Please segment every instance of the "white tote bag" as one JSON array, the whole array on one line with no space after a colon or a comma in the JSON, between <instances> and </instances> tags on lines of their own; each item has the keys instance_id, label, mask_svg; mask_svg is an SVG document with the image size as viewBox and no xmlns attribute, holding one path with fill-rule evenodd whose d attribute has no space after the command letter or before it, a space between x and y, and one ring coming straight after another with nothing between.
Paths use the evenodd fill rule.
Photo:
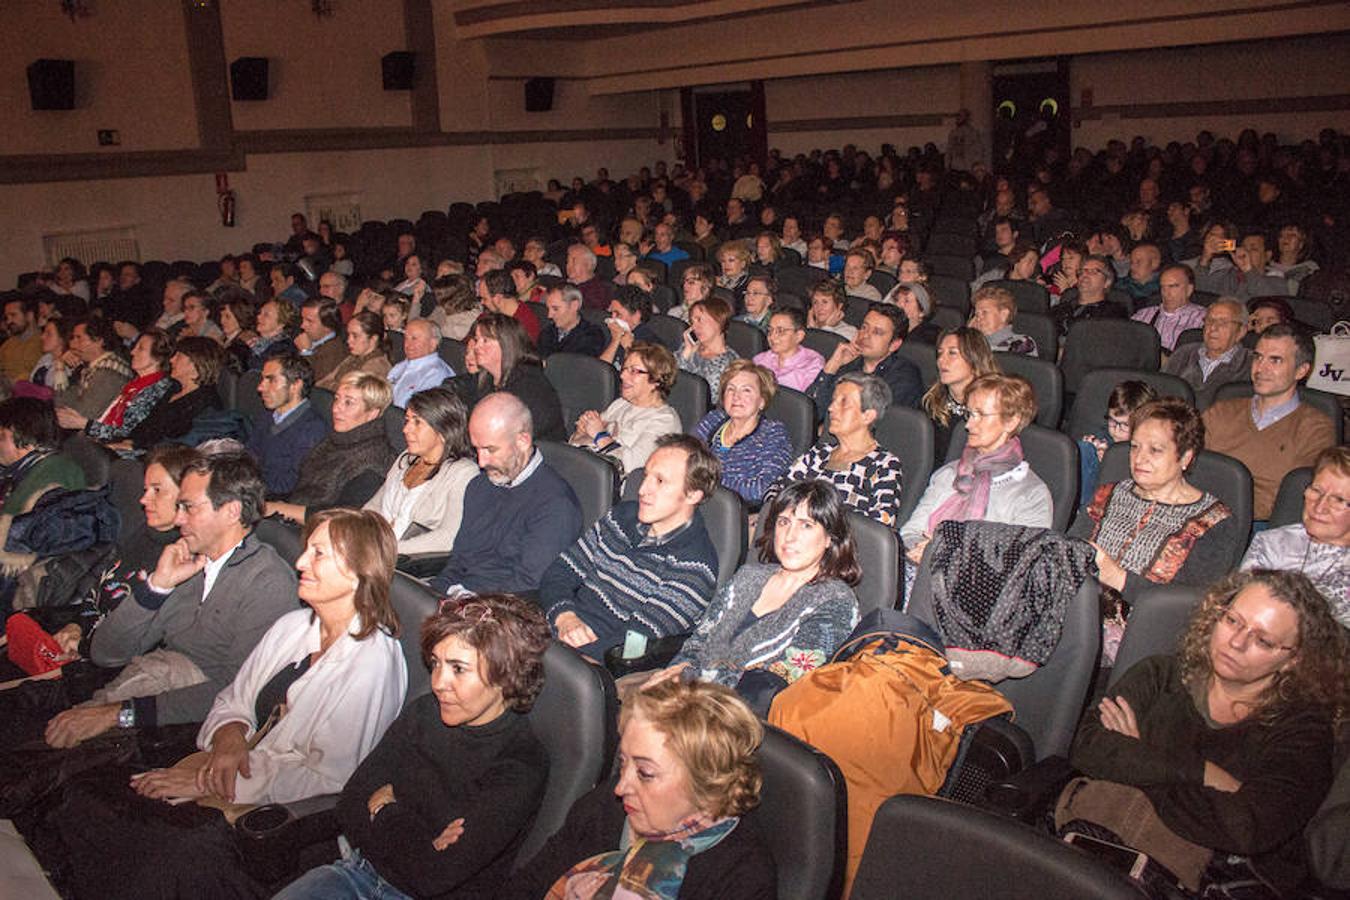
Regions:
<instances>
[{"instance_id":1,"label":"white tote bag","mask_svg":"<svg viewBox=\"0 0 1350 900\"><path fill-rule=\"evenodd\" d=\"M1314 337L1316 351L1313 370L1306 384L1309 388L1350 397L1350 322L1342 321L1336 323L1328 334L1319 334Z\"/></svg>"}]
</instances>

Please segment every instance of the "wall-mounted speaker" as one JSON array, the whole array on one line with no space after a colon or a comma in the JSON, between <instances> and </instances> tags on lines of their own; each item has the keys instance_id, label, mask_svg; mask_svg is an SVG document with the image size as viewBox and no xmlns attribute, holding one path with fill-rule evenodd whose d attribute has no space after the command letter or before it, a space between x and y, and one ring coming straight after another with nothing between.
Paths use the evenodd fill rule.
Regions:
<instances>
[{"instance_id":1,"label":"wall-mounted speaker","mask_svg":"<svg viewBox=\"0 0 1350 900\"><path fill-rule=\"evenodd\" d=\"M400 90L412 90L414 81L415 69L415 54L408 51L395 51L385 55L381 60L382 66L383 89L387 91Z\"/></svg>"},{"instance_id":2,"label":"wall-mounted speaker","mask_svg":"<svg viewBox=\"0 0 1350 900\"><path fill-rule=\"evenodd\" d=\"M74 61L61 59L38 59L27 66L27 74L32 110L74 110L75 103Z\"/></svg>"},{"instance_id":3,"label":"wall-mounted speaker","mask_svg":"<svg viewBox=\"0 0 1350 900\"><path fill-rule=\"evenodd\" d=\"M257 101L269 99L269 59L264 57L241 57L230 63L230 75L232 98L236 101Z\"/></svg>"},{"instance_id":4,"label":"wall-mounted speaker","mask_svg":"<svg viewBox=\"0 0 1350 900\"><path fill-rule=\"evenodd\" d=\"M555 79L551 77L538 77L525 80L525 108L527 112L545 112L552 110L554 94Z\"/></svg>"}]
</instances>

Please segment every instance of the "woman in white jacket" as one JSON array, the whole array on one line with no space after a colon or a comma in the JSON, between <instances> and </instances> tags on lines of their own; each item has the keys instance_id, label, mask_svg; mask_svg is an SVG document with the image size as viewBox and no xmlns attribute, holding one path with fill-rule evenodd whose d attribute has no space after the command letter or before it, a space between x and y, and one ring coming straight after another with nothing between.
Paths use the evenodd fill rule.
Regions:
<instances>
[{"instance_id":1,"label":"woman in white jacket","mask_svg":"<svg viewBox=\"0 0 1350 900\"><path fill-rule=\"evenodd\" d=\"M402 707L407 685L406 663L397 637L398 623L389 599L396 545L390 525L373 512L336 509L317 514L310 520L305 550L297 563L300 597L308 607L279 618L246 660L233 682L218 695L197 736L200 752L169 769L151 771L134 779L134 788L144 796L164 798L201 798L239 804L287 802L339 791L360 762L379 741Z\"/></svg>"}]
</instances>

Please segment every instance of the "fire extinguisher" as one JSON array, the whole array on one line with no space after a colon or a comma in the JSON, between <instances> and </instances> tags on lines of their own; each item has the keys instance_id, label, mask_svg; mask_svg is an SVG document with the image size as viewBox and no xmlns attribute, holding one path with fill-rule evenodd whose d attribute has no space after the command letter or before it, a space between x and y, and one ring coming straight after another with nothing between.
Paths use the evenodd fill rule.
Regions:
<instances>
[{"instance_id":1,"label":"fire extinguisher","mask_svg":"<svg viewBox=\"0 0 1350 900\"><path fill-rule=\"evenodd\" d=\"M235 195L232 190L226 189L218 194L218 206L220 213L222 225L225 227L235 227Z\"/></svg>"}]
</instances>

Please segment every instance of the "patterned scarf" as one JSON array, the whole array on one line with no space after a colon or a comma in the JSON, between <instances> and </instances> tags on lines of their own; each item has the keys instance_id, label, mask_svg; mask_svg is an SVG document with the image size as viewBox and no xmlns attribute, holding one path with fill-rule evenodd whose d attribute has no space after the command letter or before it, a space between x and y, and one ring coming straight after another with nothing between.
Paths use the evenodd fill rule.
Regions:
<instances>
[{"instance_id":1,"label":"patterned scarf","mask_svg":"<svg viewBox=\"0 0 1350 900\"><path fill-rule=\"evenodd\" d=\"M991 453L980 455L970 447L965 448L957 465L953 494L942 501L930 516L927 529L929 534L935 534L938 525L947 520L964 521L982 520L986 513L993 479L1010 471L1023 462L1023 452L1019 437L1012 437L1001 447Z\"/></svg>"},{"instance_id":2,"label":"patterned scarf","mask_svg":"<svg viewBox=\"0 0 1350 900\"><path fill-rule=\"evenodd\" d=\"M739 821L738 817L727 817L711 823L701 817L685 821L676 831L667 834L647 836L635 834L630 823L625 823L620 849L596 855L577 864L553 884L544 900L674 900L678 897L690 858L715 846L734 830Z\"/></svg>"},{"instance_id":3,"label":"patterned scarf","mask_svg":"<svg viewBox=\"0 0 1350 900\"><path fill-rule=\"evenodd\" d=\"M127 408L133 399L144 389L164 378L166 374L160 370L144 375L138 376L127 383L122 389L118 396L104 413L100 420L103 424L115 428L122 426Z\"/></svg>"}]
</instances>

